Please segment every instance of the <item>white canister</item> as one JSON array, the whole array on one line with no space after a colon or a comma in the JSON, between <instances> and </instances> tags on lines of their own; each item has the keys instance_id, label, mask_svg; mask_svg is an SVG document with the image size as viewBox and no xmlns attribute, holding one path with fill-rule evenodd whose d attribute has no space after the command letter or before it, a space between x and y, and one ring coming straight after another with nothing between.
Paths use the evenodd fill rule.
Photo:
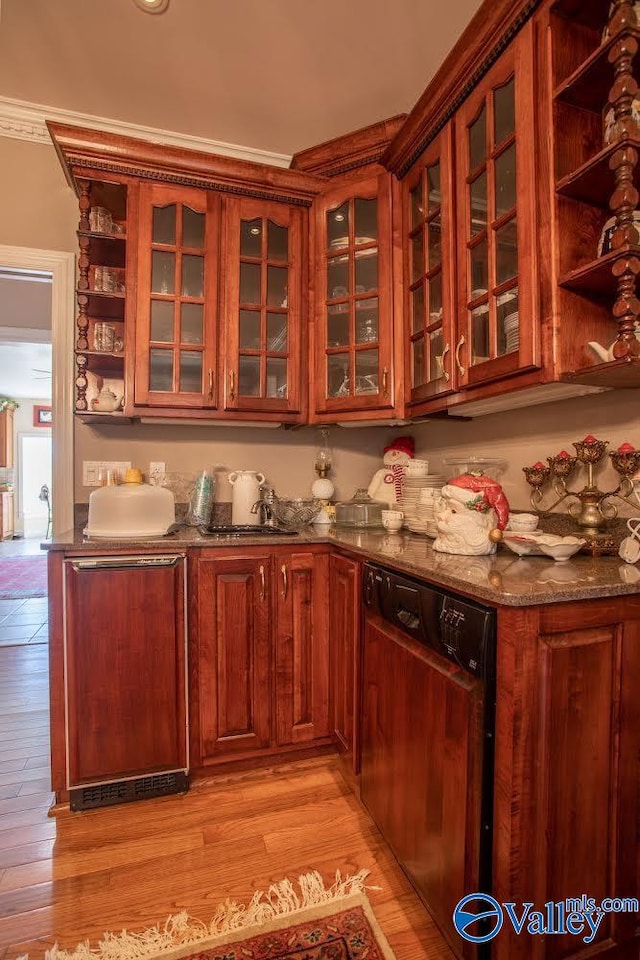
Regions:
<instances>
[{"instance_id":1,"label":"white canister","mask_svg":"<svg viewBox=\"0 0 640 960\"><path fill-rule=\"evenodd\" d=\"M255 513L251 512L253 506L260 498L260 486L265 480L264 474L256 471L247 470L230 472L228 479L232 486L232 525L259 525L261 520L259 510Z\"/></svg>"}]
</instances>

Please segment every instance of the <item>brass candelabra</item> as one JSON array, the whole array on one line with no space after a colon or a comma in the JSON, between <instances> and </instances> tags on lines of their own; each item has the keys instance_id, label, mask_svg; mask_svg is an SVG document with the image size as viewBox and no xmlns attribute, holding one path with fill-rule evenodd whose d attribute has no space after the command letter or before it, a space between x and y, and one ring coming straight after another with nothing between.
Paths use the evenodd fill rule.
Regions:
<instances>
[{"instance_id":1,"label":"brass candelabra","mask_svg":"<svg viewBox=\"0 0 640 960\"><path fill-rule=\"evenodd\" d=\"M574 502L568 504L568 512L577 523L583 535L593 541L605 541L607 537L606 528L618 515L618 508L612 500L617 499L637 508L637 502L633 502L630 498L634 491L634 476L640 469L640 453L627 442L608 454L612 465L621 480L613 491L601 491L594 480L594 469L605 457L609 443L589 435L582 440L573 443L576 452L574 457L565 450L554 456L547 458L547 467L541 461L523 469L527 482L532 488L530 500L533 509L538 513L551 512L566 500L573 498ZM587 472L586 484L581 490L570 490L568 484L575 471L585 467ZM556 496L554 501L545 505L545 498L549 492Z\"/></svg>"}]
</instances>

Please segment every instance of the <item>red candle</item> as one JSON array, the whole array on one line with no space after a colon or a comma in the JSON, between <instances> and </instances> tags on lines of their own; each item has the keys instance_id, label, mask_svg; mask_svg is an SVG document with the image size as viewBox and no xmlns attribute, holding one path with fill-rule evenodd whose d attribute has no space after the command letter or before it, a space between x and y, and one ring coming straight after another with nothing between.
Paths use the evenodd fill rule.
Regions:
<instances>
[{"instance_id":1,"label":"red candle","mask_svg":"<svg viewBox=\"0 0 640 960\"><path fill-rule=\"evenodd\" d=\"M567 451L563 450L558 454L556 459L571 459L570 455Z\"/></svg>"},{"instance_id":2,"label":"red candle","mask_svg":"<svg viewBox=\"0 0 640 960\"><path fill-rule=\"evenodd\" d=\"M592 444L597 442L596 438L592 435L588 435L584 438L583 442L587 444Z\"/></svg>"},{"instance_id":3,"label":"red candle","mask_svg":"<svg viewBox=\"0 0 640 960\"><path fill-rule=\"evenodd\" d=\"M533 465L532 469L545 469L545 465L541 462L539 461Z\"/></svg>"},{"instance_id":4,"label":"red candle","mask_svg":"<svg viewBox=\"0 0 640 960\"><path fill-rule=\"evenodd\" d=\"M630 443L626 442L621 444L618 450L619 453L624 454L635 452L635 449Z\"/></svg>"}]
</instances>

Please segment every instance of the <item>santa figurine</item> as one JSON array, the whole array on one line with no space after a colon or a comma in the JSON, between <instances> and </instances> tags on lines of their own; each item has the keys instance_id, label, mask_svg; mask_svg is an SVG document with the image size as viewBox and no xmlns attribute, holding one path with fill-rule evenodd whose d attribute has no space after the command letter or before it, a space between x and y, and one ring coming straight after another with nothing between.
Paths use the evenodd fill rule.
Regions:
<instances>
[{"instance_id":1,"label":"santa figurine","mask_svg":"<svg viewBox=\"0 0 640 960\"><path fill-rule=\"evenodd\" d=\"M482 474L467 473L454 478L442 488L443 505L436 515L436 527L438 534L433 544L433 549L439 552L470 556L496 553L496 542L490 531L505 529L509 516L509 505L501 485L496 481Z\"/></svg>"},{"instance_id":2,"label":"santa figurine","mask_svg":"<svg viewBox=\"0 0 640 960\"><path fill-rule=\"evenodd\" d=\"M368 493L371 498L378 501L383 501L393 506L399 499L402 494L406 463L414 457L414 438L409 436L401 436L384 448L383 457L383 467L376 472L368 488Z\"/></svg>"}]
</instances>

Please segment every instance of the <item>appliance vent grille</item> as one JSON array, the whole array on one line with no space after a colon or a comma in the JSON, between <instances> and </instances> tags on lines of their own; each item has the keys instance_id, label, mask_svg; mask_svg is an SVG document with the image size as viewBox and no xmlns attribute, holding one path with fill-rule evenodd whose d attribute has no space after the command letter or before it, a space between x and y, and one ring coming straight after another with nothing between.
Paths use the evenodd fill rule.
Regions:
<instances>
[{"instance_id":1,"label":"appliance vent grille","mask_svg":"<svg viewBox=\"0 0 640 960\"><path fill-rule=\"evenodd\" d=\"M187 792L189 784L187 775L183 772L179 772L156 774L129 780L97 785L70 790L70 808L72 812L85 810L127 802L179 793Z\"/></svg>"}]
</instances>

